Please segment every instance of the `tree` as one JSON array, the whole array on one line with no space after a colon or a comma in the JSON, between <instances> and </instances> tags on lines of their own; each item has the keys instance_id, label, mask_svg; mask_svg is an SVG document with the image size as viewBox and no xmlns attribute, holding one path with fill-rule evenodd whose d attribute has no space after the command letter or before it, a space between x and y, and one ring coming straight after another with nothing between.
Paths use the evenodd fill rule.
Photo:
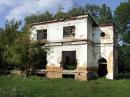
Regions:
<instances>
[{"instance_id":1,"label":"tree","mask_svg":"<svg viewBox=\"0 0 130 97\"><path fill-rule=\"evenodd\" d=\"M4 38L3 33L3 29L0 29L0 65L1 65L5 64L2 62L4 62L3 57L4 43L3 40Z\"/></svg>"},{"instance_id":2,"label":"tree","mask_svg":"<svg viewBox=\"0 0 130 97\"><path fill-rule=\"evenodd\" d=\"M54 16L54 19L62 19L67 17L67 15L64 11L63 13L63 9L64 9L61 5L58 10Z\"/></svg>"},{"instance_id":3,"label":"tree","mask_svg":"<svg viewBox=\"0 0 130 97\"><path fill-rule=\"evenodd\" d=\"M108 23L113 22L113 19L111 11L109 7L104 4L101 6L95 5L85 4L87 5L83 7L75 5L67 12L64 12L63 9L64 9L61 5L58 10L54 15L54 16L50 13L47 11L45 13L41 13L36 15L34 14L25 18L25 24L31 24L36 22L40 22L53 19L63 19L74 16L89 14L91 15L97 24L104 23Z\"/></svg>"},{"instance_id":4,"label":"tree","mask_svg":"<svg viewBox=\"0 0 130 97\"><path fill-rule=\"evenodd\" d=\"M100 8L99 17L98 21L99 25L101 23L106 23L104 24L111 23L113 22L112 14L109 6L108 8L104 3Z\"/></svg>"},{"instance_id":5,"label":"tree","mask_svg":"<svg viewBox=\"0 0 130 97\"><path fill-rule=\"evenodd\" d=\"M86 7L85 5L84 10L85 14L90 14L93 18L96 23L98 23L98 20L100 11L100 7L98 5L94 5L86 4Z\"/></svg>"},{"instance_id":6,"label":"tree","mask_svg":"<svg viewBox=\"0 0 130 97\"><path fill-rule=\"evenodd\" d=\"M9 61L8 59L9 53L8 54L9 48L11 50L10 46L11 47L12 46L16 38L18 37L19 33L18 34L19 31L18 30L19 22L14 22L13 20L11 21L7 21L5 25L5 28L1 29L0 34L0 43L1 55L1 59L4 63L2 64L10 64L8 63Z\"/></svg>"},{"instance_id":7,"label":"tree","mask_svg":"<svg viewBox=\"0 0 130 97\"><path fill-rule=\"evenodd\" d=\"M124 66L125 71L130 71L130 63L129 65L130 59L129 61L130 57L130 51L129 53L130 47L130 39L129 41L130 37L130 32L127 28L128 22L130 19L130 10L129 12L130 8L130 1L126 2L121 3L116 9L115 12L115 18L114 18L116 26L116 31L118 32L120 41L119 44L118 52L118 56L119 62L118 62L119 64Z\"/></svg>"},{"instance_id":8,"label":"tree","mask_svg":"<svg viewBox=\"0 0 130 97\"><path fill-rule=\"evenodd\" d=\"M29 24L32 24L33 23L45 21L53 19L53 18L52 14L48 11L43 12L45 13L36 14L38 15L34 14L33 14L30 16L25 17L25 26Z\"/></svg>"},{"instance_id":9,"label":"tree","mask_svg":"<svg viewBox=\"0 0 130 97\"><path fill-rule=\"evenodd\" d=\"M112 13L110 9L110 7L109 7L104 4L102 6L94 5L87 4L83 7L75 6L71 8L73 9L69 10L68 14L67 12L68 16L72 16L83 15L88 14L93 17L94 21L98 24L102 24L111 23L113 22L113 18Z\"/></svg>"},{"instance_id":10,"label":"tree","mask_svg":"<svg viewBox=\"0 0 130 97\"><path fill-rule=\"evenodd\" d=\"M69 10L67 14L68 14L69 17L73 16L84 15L85 14L84 9L83 7L75 6L73 6L72 9Z\"/></svg>"},{"instance_id":11,"label":"tree","mask_svg":"<svg viewBox=\"0 0 130 97\"><path fill-rule=\"evenodd\" d=\"M117 20L121 27L120 31L122 31L119 33L125 33L127 28L127 24L130 19L130 10L129 12L130 8L130 1L128 2L124 2L120 4L121 5L117 7L115 11L115 16Z\"/></svg>"},{"instance_id":12,"label":"tree","mask_svg":"<svg viewBox=\"0 0 130 97\"><path fill-rule=\"evenodd\" d=\"M42 47L40 43L32 43L29 36L30 32L29 33L30 29L29 26L26 26L23 30L19 31L18 32L19 28L20 23L19 25L19 23L14 21L15 20L9 21L8 21L5 26L5 28L0 30L0 52L1 50L0 60L4 60L5 64L1 63L6 66L7 65L13 65L17 68L14 69L22 69L23 72L24 70L27 75L29 73L27 72L29 67L32 66L32 68L33 68L40 64L41 60L41 53L42 55L45 51L45 48Z\"/></svg>"}]
</instances>

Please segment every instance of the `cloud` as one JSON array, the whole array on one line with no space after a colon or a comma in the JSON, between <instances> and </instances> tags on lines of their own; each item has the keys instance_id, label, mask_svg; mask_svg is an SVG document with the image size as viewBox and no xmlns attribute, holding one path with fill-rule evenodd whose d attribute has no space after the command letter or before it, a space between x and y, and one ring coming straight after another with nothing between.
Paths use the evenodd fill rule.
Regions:
<instances>
[{"instance_id":1,"label":"cloud","mask_svg":"<svg viewBox=\"0 0 130 97\"><path fill-rule=\"evenodd\" d=\"M37 14L40 12L43 12L47 10L51 12L51 13L55 13L59 7L60 6L61 6L65 9L63 10L66 11L72 7L73 5L73 0L11 0L11 4L9 1L10 0L2 0L4 1L0 1L0 6L3 6L3 10L6 7L10 7L11 9L9 11L7 17L6 15L6 19L10 19L23 20L24 17L34 13Z\"/></svg>"}]
</instances>

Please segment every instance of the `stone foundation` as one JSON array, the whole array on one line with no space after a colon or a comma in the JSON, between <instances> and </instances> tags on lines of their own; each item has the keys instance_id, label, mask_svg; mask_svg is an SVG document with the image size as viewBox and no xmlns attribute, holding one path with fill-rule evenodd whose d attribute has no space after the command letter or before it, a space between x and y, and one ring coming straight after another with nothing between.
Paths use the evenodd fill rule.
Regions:
<instances>
[{"instance_id":1,"label":"stone foundation","mask_svg":"<svg viewBox=\"0 0 130 97\"><path fill-rule=\"evenodd\" d=\"M88 67L90 68L84 67L77 67L77 69L75 71L75 79L80 80L89 80L97 77L97 73L95 72L97 72L97 68L95 67ZM46 68L46 77L49 78L62 78L62 70L64 70L60 67L58 67L50 66Z\"/></svg>"},{"instance_id":2,"label":"stone foundation","mask_svg":"<svg viewBox=\"0 0 130 97\"><path fill-rule=\"evenodd\" d=\"M50 66L46 68L46 77L49 78L62 78L62 71L61 73L62 69L61 67L56 67L52 66L54 67Z\"/></svg>"},{"instance_id":3,"label":"stone foundation","mask_svg":"<svg viewBox=\"0 0 130 97\"><path fill-rule=\"evenodd\" d=\"M87 71L86 67L77 67L75 75L75 79L82 80L87 80Z\"/></svg>"},{"instance_id":4,"label":"stone foundation","mask_svg":"<svg viewBox=\"0 0 130 97\"><path fill-rule=\"evenodd\" d=\"M78 67L76 71L75 78L75 79L82 80L89 80L97 77L97 73L95 72L97 72L97 68L95 67Z\"/></svg>"}]
</instances>

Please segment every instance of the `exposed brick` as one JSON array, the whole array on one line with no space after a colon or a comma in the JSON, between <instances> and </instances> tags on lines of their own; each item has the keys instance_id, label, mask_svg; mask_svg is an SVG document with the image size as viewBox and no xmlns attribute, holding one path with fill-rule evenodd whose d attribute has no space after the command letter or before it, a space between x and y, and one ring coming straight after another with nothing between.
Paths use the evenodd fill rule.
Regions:
<instances>
[{"instance_id":1,"label":"exposed brick","mask_svg":"<svg viewBox=\"0 0 130 97\"><path fill-rule=\"evenodd\" d=\"M97 73L97 67L78 67L76 71L75 78L75 79L82 80L88 80L92 79L97 76L96 71Z\"/></svg>"},{"instance_id":2,"label":"exposed brick","mask_svg":"<svg viewBox=\"0 0 130 97\"><path fill-rule=\"evenodd\" d=\"M59 67L50 66L46 68L46 77L51 78L62 78L62 72L61 74L62 69L63 68Z\"/></svg>"}]
</instances>

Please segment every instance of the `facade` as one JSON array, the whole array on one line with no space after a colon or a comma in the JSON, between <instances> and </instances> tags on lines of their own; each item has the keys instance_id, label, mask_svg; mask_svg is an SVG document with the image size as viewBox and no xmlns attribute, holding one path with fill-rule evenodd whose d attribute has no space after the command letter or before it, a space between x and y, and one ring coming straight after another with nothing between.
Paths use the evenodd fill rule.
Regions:
<instances>
[{"instance_id":1,"label":"facade","mask_svg":"<svg viewBox=\"0 0 130 97\"><path fill-rule=\"evenodd\" d=\"M116 35L114 31L114 27L113 24L101 25L97 25L89 15L83 15L81 16L71 17L69 18L57 20L53 20L42 22L35 23L32 25L31 32L31 40L35 42L39 40L42 44L43 43L42 47L49 47L49 50L47 50L46 56L43 57L43 60L47 62L43 62L45 66L44 71L46 75L46 77L51 78L55 78L70 77L74 77L75 79L84 80L88 80L92 78L106 76L106 78L110 79L114 79L117 75L117 61L116 40Z\"/></svg>"}]
</instances>

